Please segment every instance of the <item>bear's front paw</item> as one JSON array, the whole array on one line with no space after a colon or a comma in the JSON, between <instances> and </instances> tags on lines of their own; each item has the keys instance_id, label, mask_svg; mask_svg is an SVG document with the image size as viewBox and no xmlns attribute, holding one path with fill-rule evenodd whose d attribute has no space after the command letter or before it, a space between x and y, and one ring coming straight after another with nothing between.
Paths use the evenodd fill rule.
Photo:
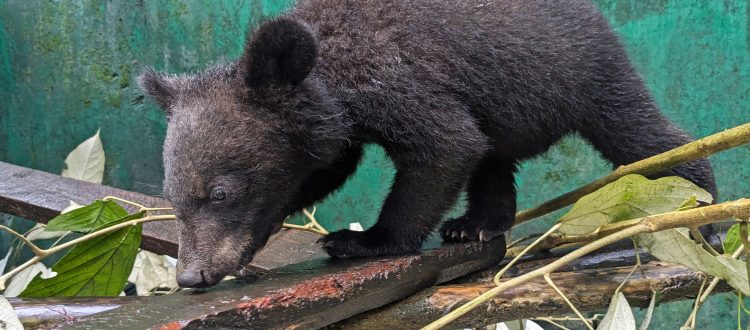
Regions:
<instances>
[{"instance_id":1,"label":"bear's front paw","mask_svg":"<svg viewBox=\"0 0 750 330\"><path fill-rule=\"evenodd\" d=\"M347 230L341 230L329 234L318 240L318 242L323 244L323 248L331 257L336 258L371 257L376 256L404 254L417 252L421 244L407 244L407 242L389 242L382 238L386 235L374 233L369 230L364 232Z\"/></svg>"},{"instance_id":2,"label":"bear's front paw","mask_svg":"<svg viewBox=\"0 0 750 330\"><path fill-rule=\"evenodd\" d=\"M499 236L504 234L504 230L502 230L497 222L483 221L473 221L463 216L458 218L449 220L445 222L440 230L441 236L445 242L457 242L476 241L487 242Z\"/></svg>"},{"instance_id":3,"label":"bear's front paw","mask_svg":"<svg viewBox=\"0 0 750 330\"><path fill-rule=\"evenodd\" d=\"M331 257L336 258L367 257L379 255L381 254L373 244L367 240L365 232L346 230L340 230L329 234L318 240L318 242L323 244L323 248Z\"/></svg>"}]
</instances>

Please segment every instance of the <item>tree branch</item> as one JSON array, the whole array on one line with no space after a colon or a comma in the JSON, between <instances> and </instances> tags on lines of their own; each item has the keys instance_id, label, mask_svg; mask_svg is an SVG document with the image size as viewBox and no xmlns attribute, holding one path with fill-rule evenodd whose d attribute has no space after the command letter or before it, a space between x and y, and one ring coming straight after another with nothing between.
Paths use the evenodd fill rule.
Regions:
<instances>
[{"instance_id":1,"label":"tree branch","mask_svg":"<svg viewBox=\"0 0 750 330\"><path fill-rule=\"evenodd\" d=\"M573 203L582 197L589 194L610 183L628 174L640 174L645 176L658 173L682 164L695 160L750 142L750 122L684 145L668 151L628 165L621 166L606 176L573 191L566 193L535 207L521 211L516 214L516 225L532 219L555 211Z\"/></svg>"},{"instance_id":2,"label":"tree branch","mask_svg":"<svg viewBox=\"0 0 750 330\"><path fill-rule=\"evenodd\" d=\"M429 330L439 329L478 306L486 302L499 293L503 291L535 278L551 272L587 254L620 240L644 233L650 233L672 228L700 226L733 217L743 219L750 217L750 199L739 199L739 200L688 210L649 216L640 219L637 224L599 239L584 246L547 265L521 276L506 281L425 327L422 329Z\"/></svg>"}]
</instances>

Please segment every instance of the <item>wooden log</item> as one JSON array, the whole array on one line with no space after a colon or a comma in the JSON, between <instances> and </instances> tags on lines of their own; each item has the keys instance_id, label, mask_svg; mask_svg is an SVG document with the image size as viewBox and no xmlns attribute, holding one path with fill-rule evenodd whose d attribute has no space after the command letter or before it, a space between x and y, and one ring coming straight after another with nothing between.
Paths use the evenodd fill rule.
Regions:
<instances>
[{"instance_id":1,"label":"wooden log","mask_svg":"<svg viewBox=\"0 0 750 330\"><path fill-rule=\"evenodd\" d=\"M43 303L55 305L58 311L70 308L76 312L76 316L51 318L43 327L81 329L142 329L245 328L255 329L284 328L307 329L318 328L406 297L423 288L451 280L471 272L497 264L503 258L505 247L504 239L500 238L485 244L476 243L456 244L429 249L418 255L371 259L342 260L320 259L276 269L265 276L248 283L241 280L226 282L205 291L187 290L170 295L131 300L116 298L112 301L98 301L92 307L91 300L61 299L45 299ZM22 318L41 319L37 316L39 301L34 299L14 299L10 302ZM102 305L115 307L110 310L83 317L86 309Z\"/></svg>"},{"instance_id":2,"label":"wooden log","mask_svg":"<svg viewBox=\"0 0 750 330\"><path fill-rule=\"evenodd\" d=\"M395 304L350 318L329 327L331 329L416 329L424 326L463 304L494 287L491 278L486 278L483 282L437 286L423 291ZM474 310L450 324L451 328L468 328L514 320L572 313L560 296L540 277L500 294L488 303ZM647 307L653 290L662 291L661 302L695 298L704 275L682 266L654 261L643 265L645 279L637 271L622 289L631 306ZM621 267L552 273L550 277L580 311L597 311L606 309L615 290L633 268L629 267ZM732 288L722 283L715 292L727 291Z\"/></svg>"},{"instance_id":3,"label":"wooden log","mask_svg":"<svg viewBox=\"0 0 750 330\"><path fill-rule=\"evenodd\" d=\"M169 207L169 203L164 199L102 185L95 184L40 171L0 162L0 212L11 214L38 222L45 223L57 215L68 206L70 201L83 205L106 196L115 196L151 207ZM315 242L320 236L308 232L283 230L270 239L268 244L256 257L250 265L250 269L260 272L303 261L326 256ZM142 249L159 254L165 254L176 257L177 251L177 231L174 222L170 221L144 223Z\"/></svg>"}]
</instances>

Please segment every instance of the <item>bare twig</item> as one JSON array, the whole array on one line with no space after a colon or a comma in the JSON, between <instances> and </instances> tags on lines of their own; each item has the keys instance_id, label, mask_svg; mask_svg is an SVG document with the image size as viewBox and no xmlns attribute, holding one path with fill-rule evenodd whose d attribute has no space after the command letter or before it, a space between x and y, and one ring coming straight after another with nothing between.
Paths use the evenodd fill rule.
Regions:
<instances>
[{"instance_id":1,"label":"bare twig","mask_svg":"<svg viewBox=\"0 0 750 330\"><path fill-rule=\"evenodd\" d=\"M672 228L700 226L730 218L750 218L750 199L740 199L735 201L712 205L700 208L682 211L649 216L640 219L637 224L594 241L568 254L549 264L523 275L501 283L496 287L488 291L425 327L422 329L439 329L478 306L486 302L499 293L509 288L554 271L563 266L583 256L617 241L640 234L654 232Z\"/></svg>"},{"instance_id":2,"label":"bare twig","mask_svg":"<svg viewBox=\"0 0 750 330\"><path fill-rule=\"evenodd\" d=\"M541 236L543 234L537 233L533 233L535 234L531 234L524 237L519 238L509 243L506 247L506 249L509 249L527 240L537 238Z\"/></svg>"},{"instance_id":3,"label":"bare twig","mask_svg":"<svg viewBox=\"0 0 750 330\"><path fill-rule=\"evenodd\" d=\"M535 320L538 320L546 322L551 324L559 328L560 329L566 330L570 330L570 329L558 323L556 323L553 319L549 318L538 318Z\"/></svg>"},{"instance_id":4,"label":"bare twig","mask_svg":"<svg viewBox=\"0 0 750 330\"><path fill-rule=\"evenodd\" d=\"M748 221L743 216L743 220L739 226L742 245L742 249L743 253L746 258L746 263L745 261L746 269L746 274L750 285L750 244L748 241Z\"/></svg>"},{"instance_id":5,"label":"bare twig","mask_svg":"<svg viewBox=\"0 0 750 330\"><path fill-rule=\"evenodd\" d=\"M528 246L513 259L502 269L494 276L494 281L496 285L500 285L500 279L505 273L509 269L523 257L527 253L533 249L539 243L543 241L550 235L556 231L562 224L558 223L551 228L531 244Z\"/></svg>"},{"instance_id":6,"label":"bare twig","mask_svg":"<svg viewBox=\"0 0 750 330\"><path fill-rule=\"evenodd\" d=\"M698 311L700 307L700 300L695 298L694 304L689 317L686 322L681 329L691 329L689 330L695 329L695 322ZM699 288L698 295L696 296L700 297L704 293L708 277L707 275L703 279Z\"/></svg>"},{"instance_id":7,"label":"bare twig","mask_svg":"<svg viewBox=\"0 0 750 330\"><path fill-rule=\"evenodd\" d=\"M319 224L314 216L316 209L314 206L312 212L307 211L307 209L303 209L302 211L306 218L310 221L306 224L302 225L290 224L285 222L282 226L285 228L312 232L321 235L326 235L329 233L323 226Z\"/></svg>"},{"instance_id":8,"label":"bare twig","mask_svg":"<svg viewBox=\"0 0 750 330\"><path fill-rule=\"evenodd\" d=\"M138 212L147 211L166 211L174 209L171 207L158 207L154 208L150 207L147 207L138 203L134 202L114 196L106 196L101 200L106 201L110 201L112 200L117 201L134 206L138 208Z\"/></svg>"},{"instance_id":9,"label":"bare twig","mask_svg":"<svg viewBox=\"0 0 750 330\"><path fill-rule=\"evenodd\" d=\"M35 255L39 255L43 250L29 240L23 235L22 235L10 228L2 225L0 225L0 230L7 232L11 234L21 241L21 242L29 247Z\"/></svg>"},{"instance_id":10,"label":"bare twig","mask_svg":"<svg viewBox=\"0 0 750 330\"><path fill-rule=\"evenodd\" d=\"M582 197L595 191L607 184L613 182L626 174L637 174L646 175L655 174L685 163L706 157L712 154L750 142L750 122L695 141L668 151L628 165L621 166L609 174L587 185L548 201L535 207L521 211L516 214L516 225L532 219L555 211L573 203Z\"/></svg>"},{"instance_id":11,"label":"bare twig","mask_svg":"<svg viewBox=\"0 0 750 330\"><path fill-rule=\"evenodd\" d=\"M637 269L641 269L641 263L638 248L634 240L633 242L635 255L636 259L636 263L633 268L630 272L616 289L614 294L617 295Z\"/></svg>"},{"instance_id":12,"label":"bare twig","mask_svg":"<svg viewBox=\"0 0 750 330\"><path fill-rule=\"evenodd\" d=\"M565 302L569 307L590 330L595 330L592 326L587 320L570 301L565 295L554 283L551 279L549 273L543 275L544 279L553 289Z\"/></svg>"}]
</instances>

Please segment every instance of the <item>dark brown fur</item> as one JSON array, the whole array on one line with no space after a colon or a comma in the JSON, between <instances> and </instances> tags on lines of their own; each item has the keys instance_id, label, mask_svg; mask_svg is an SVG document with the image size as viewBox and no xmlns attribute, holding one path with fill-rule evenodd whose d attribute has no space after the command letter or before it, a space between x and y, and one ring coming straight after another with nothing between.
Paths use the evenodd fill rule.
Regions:
<instances>
[{"instance_id":1,"label":"dark brown fur","mask_svg":"<svg viewBox=\"0 0 750 330\"><path fill-rule=\"evenodd\" d=\"M142 86L167 112L170 118L164 152L166 197L173 203L180 222L180 286L204 286L214 284L230 271L248 262L287 215L321 199L341 185L357 166L364 142L382 145L399 170L376 225L364 232L338 231L323 238L324 248L333 257L355 257L416 252L468 182L469 208L464 217L446 222L441 232L446 240L488 240L502 234L513 222L516 206L513 174L519 161L540 154L566 134L579 132L616 166L635 161L691 141L684 132L670 123L658 110L605 19L587 1L499 0L471 1L433 0L306 0L280 18L264 22L250 34L242 59L192 75L170 76L148 71L141 77ZM682 175L715 194L716 189L709 161L699 160L660 175ZM220 185L228 193L225 201L211 201L211 191Z\"/></svg>"}]
</instances>

